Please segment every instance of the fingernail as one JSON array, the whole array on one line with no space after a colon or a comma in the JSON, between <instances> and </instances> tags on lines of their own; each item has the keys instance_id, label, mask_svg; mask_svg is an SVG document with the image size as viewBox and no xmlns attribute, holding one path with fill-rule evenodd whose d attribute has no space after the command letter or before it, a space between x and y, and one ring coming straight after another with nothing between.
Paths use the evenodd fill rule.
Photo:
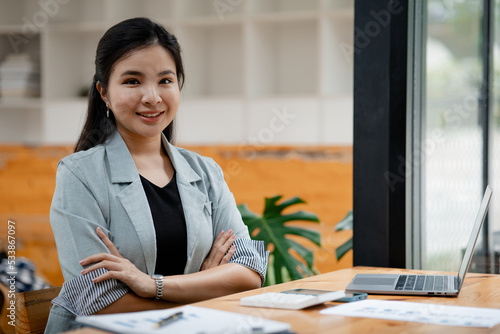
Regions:
<instances>
[{"instance_id":1,"label":"fingernail","mask_svg":"<svg viewBox=\"0 0 500 334\"><path fill-rule=\"evenodd\" d=\"M228 234L233 234L231 233L233 232L231 228L229 231L228 229Z\"/></svg>"},{"instance_id":2,"label":"fingernail","mask_svg":"<svg viewBox=\"0 0 500 334\"><path fill-rule=\"evenodd\" d=\"M84 264L85 262L85 260L81 260L80 259L79 264Z\"/></svg>"},{"instance_id":3,"label":"fingernail","mask_svg":"<svg viewBox=\"0 0 500 334\"><path fill-rule=\"evenodd\" d=\"M97 227L97 230L102 232L102 229L99 227Z\"/></svg>"},{"instance_id":4,"label":"fingernail","mask_svg":"<svg viewBox=\"0 0 500 334\"><path fill-rule=\"evenodd\" d=\"M234 240L236 237L236 235L232 235L231 238L232 239Z\"/></svg>"},{"instance_id":5,"label":"fingernail","mask_svg":"<svg viewBox=\"0 0 500 334\"><path fill-rule=\"evenodd\" d=\"M86 273L86 270L82 270L81 273L82 275Z\"/></svg>"}]
</instances>

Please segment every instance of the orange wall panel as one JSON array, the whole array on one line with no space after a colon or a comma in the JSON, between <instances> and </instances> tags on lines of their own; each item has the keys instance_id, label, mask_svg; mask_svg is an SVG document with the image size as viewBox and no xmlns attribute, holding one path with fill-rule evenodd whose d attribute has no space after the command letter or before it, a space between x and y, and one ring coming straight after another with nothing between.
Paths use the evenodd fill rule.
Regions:
<instances>
[{"instance_id":1,"label":"orange wall panel","mask_svg":"<svg viewBox=\"0 0 500 334\"><path fill-rule=\"evenodd\" d=\"M322 233L322 247L318 248L305 240L304 245L315 249L315 265L321 273L352 266L352 252L350 252L338 263L335 258L335 249L352 236L351 231L335 232L334 227L352 208L352 147L260 147L224 146L191 146L187 148L212 158L222 167L227 182L238 204L246 203L252 211L261 214L264 204L264 198L280 194L286 199L297 195L307 202L290 209L314 212L321 220L320 224L305 223L300 225L316 229ZM72 147L30 147L10 146L0 146L0 218L3 223L0 232L0 239L5 240L7 233L7 220L13 220L16 224L16 251L18 256L26 256L33 261L42 275L55 285L62 285L63 282L49 220L49 210L55 183L55 177L58 160L72 152Z\"/></svg>"}]
</instances>

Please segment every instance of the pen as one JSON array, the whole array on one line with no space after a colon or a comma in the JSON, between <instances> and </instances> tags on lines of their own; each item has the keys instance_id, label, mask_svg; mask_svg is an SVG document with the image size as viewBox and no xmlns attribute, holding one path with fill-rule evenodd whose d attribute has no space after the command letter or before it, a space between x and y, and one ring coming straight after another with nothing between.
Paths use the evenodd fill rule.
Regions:
<instances>
[{"instance_id":1,"label":"pen","mask_svg":"<svg viewBox=\"0 0 500 334\"><path fill-rule=\"evenodd\" d=\"M183 312L181 311L176 313L175 313L161 320L153 325L153 328L156 329L176 321L180 319L182 319Z\"/></svg>"}]
</instances>

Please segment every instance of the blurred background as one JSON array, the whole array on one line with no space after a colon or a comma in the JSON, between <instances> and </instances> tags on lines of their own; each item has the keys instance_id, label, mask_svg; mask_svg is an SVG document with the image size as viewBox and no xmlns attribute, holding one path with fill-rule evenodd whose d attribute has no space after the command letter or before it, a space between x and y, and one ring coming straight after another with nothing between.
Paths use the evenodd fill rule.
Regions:
<instances>
[{"instance_id":1,"label":"blurred background","mask_svg":"<svg viewBox=\"0 0 500 334\"><path fill-rule=\"evenodd\" d=\"M253 212L262 213L265 197L283 195L286 199L297 195L308 202L297 208L317 214L321 223L312 227L321 233L322 248L305 241L305 245L314 249L316 267L320 273L352 266L352 250L338 262L334 251L352 236L352 230L335 232L335 226L352 209L353 79L354 0L88 0L0 0L0 220L16 222L17 255L29 257L51 284L62 285L62 280L48 216L54 186L57 162L73 151L86 111L86 96L93 73L93 59L98 40L109 27L125 18L147 16L162 24L177 36L183 50L186 78L177 124L176 144L213 158L219 163L238 204L246 203ZM421 141L412 149L421 170L420 235L415 235L421 245L420 268L456 271L462 257L456 246L465 247L487 180L496 191L500 188L500 0L426 0L421 28L424 32L424 42L416 47L423 57L424 90L417 92L424 102L422 110ZM494 198L472 270L499 273L500 253L500 202ZM481 112L485 86L491 97L487 124ZM494 14L489 30L493 35L485 37L484 20L490 13ZM484 38L491 38L488 59L483 48ZM488 85L483 80L485 67L490 75ZM7 227L1 227L0 236L7 237Z\"/></svg>"},{"instance_id":2,"label":"blurred background","mask_svg":"<svg viewBox=\"0 0 500 334\"><path fill-rule=\"evenodd\" d=\"M29 257L45 277L54 285L62 285L62 280L48 215L54 186L57 161L73 151L86 111L86 94L94 72L93 63L98 40L110 26L128 17L147 16L162 24L179 38L185 63L186 79L177 120L176 144L214 158L221 167L238 204L246 203L253 212L262 213L265 197L282 195L286 198L298 196L308 203L295 207L317 214L321 223L311 227L321 232L322 249L305 240L305 245L315 250L315 265L321 273L352 265L352 255L348 254L338 264L334 250L352 235L351 231L335 232L334 226L352 209L352 51L354 16L354 1L322 0L307 1L291 0L212 1L208 0L64 0L0 0L0 218L6 225L8 218L16 223L17 255ZM1 231L5 236L8 230L2 227Z\"/></svg>"}]
</instances>

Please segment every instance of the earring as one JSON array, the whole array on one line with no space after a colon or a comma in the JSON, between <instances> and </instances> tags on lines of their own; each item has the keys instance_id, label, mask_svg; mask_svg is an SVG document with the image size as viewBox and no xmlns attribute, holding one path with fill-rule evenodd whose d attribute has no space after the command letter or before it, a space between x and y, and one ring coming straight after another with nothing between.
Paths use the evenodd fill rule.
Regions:
<instances>
[{"instance_id":1,"label":"earring","mask_svg":"<svg viewBox=\"0 0 500 334\"><path fill-rule=\"evenodd\" d=\"M109 107L110 106L106 105L107 109L106 114L107 118L109 118Z\"/></svg>"}]
</instances>

